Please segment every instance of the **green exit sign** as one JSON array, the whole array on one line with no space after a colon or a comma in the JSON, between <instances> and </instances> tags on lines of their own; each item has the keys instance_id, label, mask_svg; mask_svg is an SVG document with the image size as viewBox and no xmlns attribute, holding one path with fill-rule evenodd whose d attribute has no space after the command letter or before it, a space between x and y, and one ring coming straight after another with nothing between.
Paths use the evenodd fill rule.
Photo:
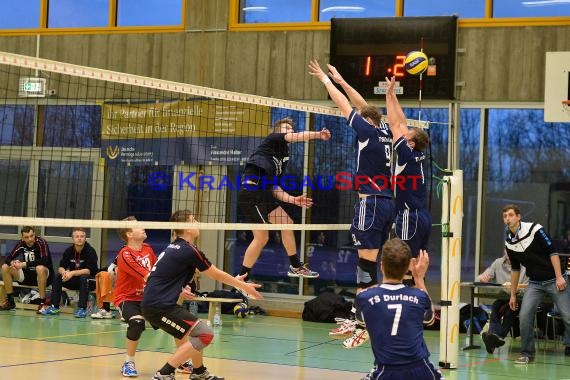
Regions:
<instances>
[{"instance_id":1,"label":"green exit sign","mask_svg":"<svg viewBox=\"0 0 570 380\"><path fill-rule=\"evenodd\" d=\"M45 97L46 91L46 78L29 77L27 78L20 78L19 83L19 97Z\"/></svg>"}]
</instances>

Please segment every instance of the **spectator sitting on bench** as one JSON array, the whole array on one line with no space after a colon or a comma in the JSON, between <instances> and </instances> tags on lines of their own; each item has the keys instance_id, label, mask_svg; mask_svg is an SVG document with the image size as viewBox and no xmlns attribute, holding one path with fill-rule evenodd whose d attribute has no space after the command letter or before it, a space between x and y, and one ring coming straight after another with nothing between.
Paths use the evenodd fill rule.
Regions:
<instances>
[{"instance_id":1,"label":"spectator sitting on bench","mask_svg":"<svg viewBox=\"0 0 570 380\"><path fill-rule=\"evenodd\" d=\"M98 270L98 258L96 252L93 247L86 242L86 231L82 228L73 228L72 235L73 244L64 251L62 258L59 264L58 272L54 278L52 286L52 290L51 305L41 309L39 313L43 315L54 315L59 314L62 291L63 285L68 289L79 290L79 296L78 307L74 315L77 318L85 318L89 291L95 289L95 282L88 280L93 279Z\"/></svg>"},{"instance_id":2,"label":"spectator sitting on bench","mask_svg":"<svg viewBox=\"0 0 570 380\"><path fill-rule=\"evenodd\" d=\"M36 236L34 227L26 226L21 229L21 241L17 243L3 265L2 266L2 276L7 297L3 304L0 305L0 310L15 310L15 304L13 290L13 282L16 281L19 285L38 286L40 297L32 301L32 303L41 305L45 302L46 294L46 287L51 285L53 268L52 259L47 242L43 238Z\"/></svg>"}]
</instances>

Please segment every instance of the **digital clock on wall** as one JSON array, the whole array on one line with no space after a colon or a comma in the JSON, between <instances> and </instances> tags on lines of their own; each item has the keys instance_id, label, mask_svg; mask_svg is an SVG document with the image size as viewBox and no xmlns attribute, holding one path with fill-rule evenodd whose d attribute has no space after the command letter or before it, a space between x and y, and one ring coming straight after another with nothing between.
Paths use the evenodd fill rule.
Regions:
<instances>
[{"instance_id":1,"label":"digital clock on wall","mask_svg":"<svg viewBox=\"0 0 570 380\"><path fill-rule=\"evenodd\" d=\"M422 75L422 99L454 99L455 85L455 56L456 50L457 16L448 17L401 17L389 18L331 19L330 63L335 66L346 81L367 99L384 97L383 84L387 75L394 75L401 88L398 98L409 99L418 99L420 86L420 76L408 74L404 68L404 60L407 53L422 48L428 57L429 63L428 70Z\"/></svg>"}]
</instances>

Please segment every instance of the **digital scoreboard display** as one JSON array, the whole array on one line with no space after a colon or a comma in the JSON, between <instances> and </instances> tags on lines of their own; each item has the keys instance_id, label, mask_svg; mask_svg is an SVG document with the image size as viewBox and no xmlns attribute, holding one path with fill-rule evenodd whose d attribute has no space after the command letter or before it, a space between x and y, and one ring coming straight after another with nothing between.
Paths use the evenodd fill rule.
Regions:
<instances>
[{"instance_id":1,"label":"digital scoreboard display","mask_svg":"<svg viewBox=\"0 0 570 380\"><path fill-rule=\"evenodd\" d=\"M457 21L457 16L441 17L395 17L387 18L331 19L330 64L336 67L345 80L362 95L367 99L384 97L383 85L378 82L385 82L385 76L394 75L401 88L397 93L400 99L418 99L420 87L420 76L407 73L404 67L405 56L411 51L422 50L427 55L429 64L427 71L422 74L422 99L455 99L455 76Z\"/></svg>"}]
</instances>

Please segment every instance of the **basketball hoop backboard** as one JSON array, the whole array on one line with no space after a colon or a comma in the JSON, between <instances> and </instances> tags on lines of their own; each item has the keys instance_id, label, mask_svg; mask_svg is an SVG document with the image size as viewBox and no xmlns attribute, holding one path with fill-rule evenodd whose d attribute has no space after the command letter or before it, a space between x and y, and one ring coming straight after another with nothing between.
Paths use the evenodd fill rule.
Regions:
<instances>
[{"instance_id":1,"label":"basketball hoop backboard","mask_svg":"<svg viewBox=\"0 0 570 380\"><path fill-rule=\"evenodd\" d=\"M568 103L570 99L570 52L546 52L545 79L544 114L544 122L570 122L570 111Z\"/></svg>"}]
</instances>

